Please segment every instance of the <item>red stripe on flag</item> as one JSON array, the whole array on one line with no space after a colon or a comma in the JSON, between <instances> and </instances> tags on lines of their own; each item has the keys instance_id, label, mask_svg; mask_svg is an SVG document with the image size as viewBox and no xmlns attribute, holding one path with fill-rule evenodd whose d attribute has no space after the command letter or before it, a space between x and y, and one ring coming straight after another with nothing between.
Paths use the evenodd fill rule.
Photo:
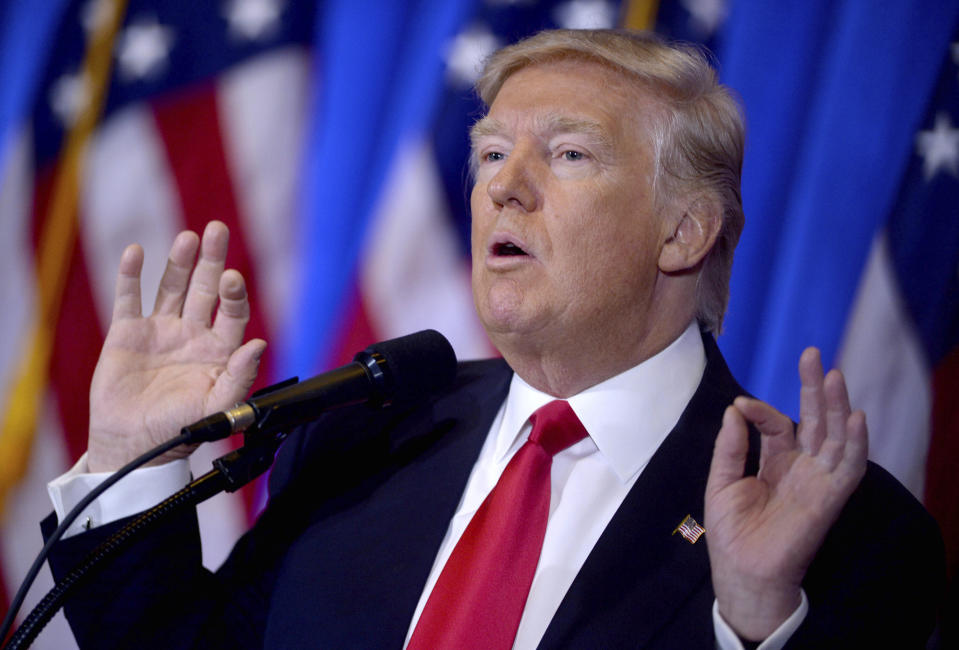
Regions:
<instances>
[{"instance_id":1,"label":"red stripe on flag","mask_svg":"<svg viewBox=\"0 0 959 650\"><path fill-rule=\"evenodd\" d=\"M70 256L68 271L55 327L49 372L49 383L56 396L57 406L67 448L71 461L75 461L86 450L88 437L89 401L87 392L104 338L104 330L99 321L87 267L81 238L77 237ZM35 188L32 236L34 251L38 251L39 239L47 216L55 178L56 166L37 171Z\"/></svg>"},{"instance_id":2,"label":"red stripe on flag","mask_svg":"<svg viewBox=\"0 0 959 650\"><path fill-rule=\"evenodd\" d=\"M342 312L343 318L340 328L336 335L332 358L332 367L337 367L351 362L356 354L381 338L374 330L367 313L361 293L355 281L348 293L347 301Z\"/></svg>"},{"instance_id":3,"label":"red stripe on flag","mask_svg":"<svg viewBox=\"0 0 959 650\"><path fill-rule=\"evenodd\" d=\"M153 114L166 149L168 160L177 184L180 201L187 227L201 233L208 220L217 219L229 226L231 235L227 266L243 273L251 301L251 319L246 331L248 338L260 337L269 340L266 324L261 309L253 260L246 242L244 231L222 140L215 86L208 83L156 102L153 108ZM257 387L267 385L272 375L270 348L261 361Z\"/></svg>"},{"instance_id":4,"label":"red stripe on flag","mask_svg":"<svg viewBox=\"0 0 959 650\"><path fill-rule=\"evenodd\" d=\"M959 346L948 354L934 370L932 382L932 398L931 437L927 461L924 500L926 507L939 523L946 546L948 573L950 580L959 580L959 472L959 402L956 398L959 393Z\"/></svg>"},{"instance_id":5,"label":"red stripe on flag","mask_svg":"<svg viewBox=\"0 0 959 650\"><path fill-rule=\"evenodd\" d=\"M207 83L187 89L175 95L164 97L153 104L153 115L166 150L167 158L176 182L181 206L187 227L201 233L208 220L219 219L230 228L230 245L226 263L228 268L234 268L244 276L251 303L251 318L246 330L247 339L258 337L270 341L261 307L263 301L258 299L257 278L245 234L222 140L215 84ZM270 384L272 376L272 356L269 346L260 363L258 377L253 390ZM249 486L242 491L248 517L255 518L256 490Z\"/></svg>"},{"instance_id":6,"label":"red stripe on flag","mask_svg":"<svg viewBox=\"0 0 959 650\"><path fill-rule=\"evenodd\" d=\"M71 460L75 461L86 449L88 440L89 406L88 390L99 354L103 344L103 333L96 310L81 239L77 238L64 292L60 317L57 323L51 362L51 382L56 392L59 412Z\"/></svg>"}]
</instances>

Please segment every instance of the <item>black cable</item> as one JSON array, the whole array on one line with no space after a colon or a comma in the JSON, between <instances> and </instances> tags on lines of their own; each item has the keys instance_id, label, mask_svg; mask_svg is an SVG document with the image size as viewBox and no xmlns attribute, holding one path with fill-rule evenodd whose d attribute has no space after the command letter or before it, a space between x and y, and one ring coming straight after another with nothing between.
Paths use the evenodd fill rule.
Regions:
<instances>
[{"instance_id":1,"label":"black cable","mask_svg":"<svg viewBox=\"0 0 959 650\"><path fill-rule=\"evenodd\" d=\"M51 549L83 511L90 504L106 490L135 469L175 447L190 441L192 435L184 433L146 452L115 472L84 497L64 518L42 548L12 600L0 630L0 641L6 638L25 599L27 593L37 576Z\"/></svg>"},{"instance_id":2,"label":"black cable","mask_svg":"<svg viewBox=\"0 0 959 650\"><path fill-rule=\"evenodd\" d=\"M109 488L135 469L179 445L207 442L228 437L232 431L219 431L211 433L202 428L197 429L195 425L181 429L181 434L155 447L132 461L118 470L90 492L68 513L44 545L13 598L0 628L0 643L7 637L29 589L35 580L50 551L85 508ZM257 391L253 396L261 396L296 383L298 379L294 377ZM268 412L248 433L255 434L269 417ZM268 444L277 444L286 435L276 432ZM227 472L227 481L233 481L233 473Z\"/></svg>"},{"instance_id":3,"label":"black cable","mask_svg":"<svg viewBox=\"0 0 959 650\"><path fill-rule=\"evenodd\" d=\"M272 465L276 452L286 436L286 432L276 431L262 432L259 426L269 420L269 413L261 421L244 432L244 445L213 461L214 469L195 480L175 494L142 514L122 528L88 554L82 562L57 583L34 609L5 646L4 650L27 648L64 603L72 590L94 575L104 562L112 558L144 530L183 506L195 505L223 491L234 492L264 472ZM107 480L113 484L132 469L182 442L191 440L192 432L186 432L124 466ZM81 503L69 513L54 535L63 531L79 514L87 504ZM37 561L41 564L56 540L52 535ZM88 503L110 486L102 484L83 500Z\"/></svg>"},{"instance_id":4,"label":"black cable","mask_svg":"<svg viewBox=\"0 0 959 650\"><path fill-rule=\"evenodd\" d=\"M196 504L224 490L228 485L227 478L219 469L215 469L139 516L90 552L78 566L73 569L53 587L33 610L4 648L10 650L25 648L31 644L62 605L71 591L96 574L93 570L98 565L114 556L136 538L140 532L161 520L166 516L184 506Z\"/></svg>"}]
</instances>

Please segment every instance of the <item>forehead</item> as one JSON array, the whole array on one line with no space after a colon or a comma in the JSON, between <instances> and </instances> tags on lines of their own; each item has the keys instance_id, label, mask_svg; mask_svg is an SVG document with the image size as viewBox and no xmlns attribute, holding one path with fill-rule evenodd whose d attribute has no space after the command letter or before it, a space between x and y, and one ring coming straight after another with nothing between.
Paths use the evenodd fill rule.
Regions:
<instances>
[{"instance_id":1,"label":"forehead","mask_svg":"<svg viewBox=\"0 0 959 650\"><path fill-rule=\"evenodd\" d=\"M566 131L585 131L589 134L614 140L647 131L662 107L651 91L624 73L597 62L582 60L566 60L533 64L519 70L508 77L494 99L487 115L475 125L471 134L475 137L519 129L526 129L539 132Z\"/></svg>"}]
</instances>

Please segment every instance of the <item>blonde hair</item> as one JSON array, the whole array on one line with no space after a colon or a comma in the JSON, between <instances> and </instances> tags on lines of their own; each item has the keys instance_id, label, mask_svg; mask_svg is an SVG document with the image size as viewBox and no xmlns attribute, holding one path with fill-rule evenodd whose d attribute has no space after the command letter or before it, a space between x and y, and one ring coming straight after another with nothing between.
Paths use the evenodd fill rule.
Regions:
<instances>
[{"instance_id":1,"label":"blonde hair","mask_svg":"<svg viewBox=\"0 0 959 650\"><path fill-rule=\"evenodd\" d=\"M730 90L718 82L717 75L702 51L690 45L669 43L654 34L619 30L554 30L543 32L497 51L486 62L483 73L476 83L476 90L488 109L508 77L527 66L562 60L583 60L595 62L618 71L652 92L665 109L651 134L657 162L654 178L654 192L660 205L669 197L682 193L702 192L714 198L722 208L722 226L716 242L704 260L697 287L697 319L706 330L719 334L728 302L733 255L744 223L740 187L745 131L739 107Z\"/></svg>"}]
</instances>

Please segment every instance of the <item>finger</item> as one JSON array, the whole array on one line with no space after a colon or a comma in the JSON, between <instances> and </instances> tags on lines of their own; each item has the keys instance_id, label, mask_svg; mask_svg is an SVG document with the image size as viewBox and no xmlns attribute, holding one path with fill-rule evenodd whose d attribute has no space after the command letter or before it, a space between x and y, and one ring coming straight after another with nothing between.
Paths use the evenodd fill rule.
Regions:
<instances>
[{"instance_id":1,"label":"finger","mask_svg":"<svg viewBox=\"0 0 959 650\"><path fill-rule=\"evenodd\" d=\"M231 346L238 346L242 342L245 329L250 317L250 309L243 277L240 273L234 270L228 270L220 277L219 288L219 304L213 327L214 333Z\"/></svg>"},{"instance_id":2,"label":"finger","mask_svg":"<svg viewBox=\"0 0 959 650\"><path fill-rule=\"evenodd\" d=\"M161 279L154 305L153 314L179 315L182 308L190 277L199 244L199 238L195 233L188 231L183 231L176 236L170 250L165 270Z\"/></svg>"},{"instance_id":3,"label":"finger","mask_svg":"<svg viewBox=\"0 0 959 650\"><path fill-rule=\"evenodd\" d=\"M207 412L213 412L229 408L247 396L255 380L261 358L266 348L266 342L261 339L253 339L234 351L228 360L226 369L216 380L208 398Z\"/></svg>"},{"instance_id":4,"label":"finger","mask_svg":"<svg viewBox=\"0 0 959 650\"><path fill-rule=\"evenodd\" d=\"M761 432L761 445L760 466L764 466L769 458L777 454L794 450L796 446L793 424L789 417L783 414L768 404L759 400L745 397L738 397L734 403L746 420L754 425Z\"/></svg>"},{"instance_id":5,"label":"finger","mask_svg":"<svg viewBox=\"0 0 959 650\"><path fill-rule=\"evenodd\" d=\"M853 491L866 471L868 454L868 435L865 412L858 410L850 414L846 423L846 436L843 455L837 467L836 471L849 495Z\"/></svg>"},{"instance_id":6,"label":"finger","mask_svg":"<svg viewBox=\"0 0 959 650\"><path fill-rule=\"evenodd\" d=\"M825 401L823 387L823 374L820 354L818 349L810 347L802 353L799 363L799 373L801 382L800 399L800 420L797 435L797 440L800 447L804 452L814 455L818 452L825 435Z\"/></svg>"},{"instance_id":7,"label":"finger","mask_svg":"<svg viewBox=\"0 0 959 650\"><path fill-rule=\"evenodd\" d=\"M229 235L227 227L222 222L212 221L205 228L200 247L200 254L192 274L183 307L182 315L184 319L209 324L218 296L220 277L224 270Z\"/></svg>"},{"instance_id":8,"label":"finger","mask_svg":"<svg viewBox=\"0 0 959 650\"><path fill-rule=\"evenodd\" d=\"M706 498L716 494L743 477L744 470L748 448L748 436L746 424L742 414L736 407L731 405L725 410L721 428L716 439L706 489Z\"/></svg>"},{"instance_id":9,"label":"finger","mask_svg":"<svg viewBox=\"0 0 959 650\"><path fill-rule=\"evenodd\" d=\"M137 244L132 244L125 249L121 256L115 288L113 315L114 321L130 318L136 318L141 316L141 299L140 278L144 256L144 250Z\"/></svg>"},{"instance_id":10,"label":"finger","mask_svg":"<svg viewBox=\"0 0 959 650\"><path fill-rule=\"evenodd\" d=\"M818 458L830 470L835 468L844 454L847 436L847 424L851 412L845 382L841 373L834 369L829 372L824 380L824 390L826 413L825 417L826 429L825 439L819 451Z\"/></svg>"}]
</instances>

